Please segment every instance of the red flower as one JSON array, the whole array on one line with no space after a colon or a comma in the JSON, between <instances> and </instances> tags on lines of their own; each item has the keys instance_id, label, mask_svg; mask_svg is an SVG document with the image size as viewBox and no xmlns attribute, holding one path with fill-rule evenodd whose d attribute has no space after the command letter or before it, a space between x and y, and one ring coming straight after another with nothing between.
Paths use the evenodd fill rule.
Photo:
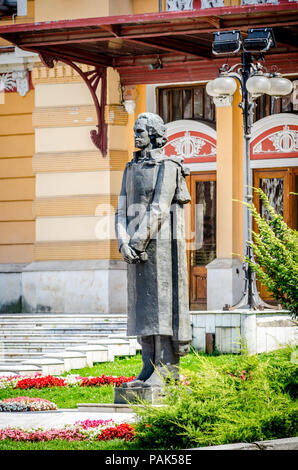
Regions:
<instances>
[{"instance_id":1,"label":"red flower","mask_svg":"<svg viewBox=\"0 0 298 470\"><path fill-rule=\"evenodd\" d=\"M60 386L67 386L67 384L63 378L59 378L48 375L49 376L41 377L35 377L25 378L18 381L16 385L16 388L27 389L36 388L38 389L47 387Z\"/></svg>"},{"instance_id":2,"label":"red flower","mask_svg":"<svg viewBox=\"0 0 298 470\"><path fill-rule=\"evenodd\" d=\"M120 439L124 439L125 441L129 441L135 437L135 433L134 429L132 425L126 423L122 423L122 424L111 427L105 429L98 435L97 439L105 441L106 440L110 440L116 438Z\"/></svg>"},{"instance_id":3,"label":"red flower","mask_svg":"<svg viewBox=\"0 0 298 470\"><path fill-rule=\"evenodd\" d=\"M90 377L82 378L81 385L82 386L94 386L109 385L113 385L117 387L121 386L121 384L125 382L129 382L135 378L135 376L130 377L126 377L122 376L118 377L108 376L103 375L99 377Z\"/></svg>"}]
</instances>

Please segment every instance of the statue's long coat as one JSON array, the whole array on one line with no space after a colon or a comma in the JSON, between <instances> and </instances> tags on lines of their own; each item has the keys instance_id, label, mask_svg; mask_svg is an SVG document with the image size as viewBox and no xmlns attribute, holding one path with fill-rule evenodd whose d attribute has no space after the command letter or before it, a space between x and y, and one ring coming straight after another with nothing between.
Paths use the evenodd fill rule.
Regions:
<instances>
[{"instance_id":1,"label":"statue's long coat","mask_svg":"<svg viewBox=\"0 0 298 470\"><path fill-rule=\"evenodd\" d=\"M181 342L189 342L191 338L188 295L188 277L186 255L184 211L184 203L189 202L190 198L185 184L183 164L176 158L164 157L160 149L148 151L145 159L140 160L140 152L136 152L132 161L127 164L124 172L121 192L119 197L115 220L115 228L120 250L122 243L127 243L140 252L146 252L149 260L136 264L128 264L128 321L127 334L140 336L155 335L167 335L172 336L174 340Z\"/></svg>"}]
</instances>

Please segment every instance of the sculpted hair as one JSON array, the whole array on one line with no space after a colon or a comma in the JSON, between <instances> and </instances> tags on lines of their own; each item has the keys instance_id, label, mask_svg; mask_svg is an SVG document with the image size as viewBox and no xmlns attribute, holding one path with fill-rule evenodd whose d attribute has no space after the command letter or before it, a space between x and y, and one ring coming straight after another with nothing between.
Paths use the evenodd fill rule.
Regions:
<instances>
[{"instance_id":1,"label":"sculpted hair","mask_svg":"<svg viewBox=\"0 0 298 470\"><path fill-rule=\"evenodd\" d=\"M160 148L164 146L167 142L166 131L166 127L162 118L154 113L146 112L140 114L136 120L142 120L146 121L146 125L150 138L153 142L155 148Z\"/></svg>"}]
</instances>

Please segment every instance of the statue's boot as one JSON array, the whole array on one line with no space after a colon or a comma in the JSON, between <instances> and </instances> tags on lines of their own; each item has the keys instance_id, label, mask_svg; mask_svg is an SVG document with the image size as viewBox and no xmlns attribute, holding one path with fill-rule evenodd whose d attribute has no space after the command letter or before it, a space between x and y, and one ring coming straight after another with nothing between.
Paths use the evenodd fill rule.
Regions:
<instances>
[{"instance_id":1,"label":"statue's boot","mask_svg":"<svg viewBox=\"0 0 298 470\"><path fill-rule=\"evenodd\" d=\"M145 381L151 376L154 371L154 364L153 366L154 358L154 336L143 336L138 338L140 343L142 347L142 355L143 367L137 377L133 380L131 382L123 383L122 387L127 388L142 387Z\"/></svg>"},{"instance_id":2,"label":"statue's boot","mask_svg":"<svg viewBox=\"0 0 298 470\"><path fill-rule=\"evenodd\" d=\"M174 345L170 336L165 336L161 335L159 336L155 336L155 367L153 372L149 378L144 382L143 386L147 388L150 387L158 387L162 388L164 385L164 381L168 379L172 379L179 380L179 356L175 350Z\"/></svg>"}]
</instances>

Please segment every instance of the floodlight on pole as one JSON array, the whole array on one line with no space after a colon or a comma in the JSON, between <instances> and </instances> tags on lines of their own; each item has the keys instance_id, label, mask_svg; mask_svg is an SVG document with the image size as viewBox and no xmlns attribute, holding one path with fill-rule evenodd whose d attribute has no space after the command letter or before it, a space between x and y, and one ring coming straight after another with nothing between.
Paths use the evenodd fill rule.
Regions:
<instances>
[{"instance_id":1,"label":"floodlight on pole","mask_svg":"<svg viewBox=\"0 0 298 470\"><path fill-rule=\"evenodd\" d=\"M254 110L256 106L255 99L265 94L277 97L285 96L292 91L292 82L277 73L269 73L260 62L255 60L252 56L252 52L260 55L276 45L272 28L258 28L248 30L246 39L242 40L240 31L227 31L214 33L214 39L212 47L212 52L217 55L234 55L240 52L242 56L242 62L231 67L225 64L220 68L218 77L207 83L206 92L213 97L214 103L222 105L224 99L230 105L237 87L236 81L239 82L242 94L242 101L239 105L242 109L245 146L244 171L246 178L246 201L249 205L252 201L252 188L250 162L250 146L251 130L253 123ZM243 294L239 302L233 306L225 305L223 310L234 310L238 308L261 309L273 307L261 299L256 287L256 278L250 267L249 263L244 263L245 281ZM252 221L250 212L247 207L246 212L247 216L246 243L246 258L252 261L253 257L251 242Z\"/></svg>"},{"instance_id":2,"label":"floodlight on pole","mask_svg":"<svg viewBox=\"0 0 298 470\"><path fill-rule=\"evenodd\" d=\"M243 42L243 50L246 52L257 52L259 53L266 52L272 47L276 47L276 44L272 28L257 28L253 29L249 29L247 32L247 36Z\"/></svg>"}]
</instances>

